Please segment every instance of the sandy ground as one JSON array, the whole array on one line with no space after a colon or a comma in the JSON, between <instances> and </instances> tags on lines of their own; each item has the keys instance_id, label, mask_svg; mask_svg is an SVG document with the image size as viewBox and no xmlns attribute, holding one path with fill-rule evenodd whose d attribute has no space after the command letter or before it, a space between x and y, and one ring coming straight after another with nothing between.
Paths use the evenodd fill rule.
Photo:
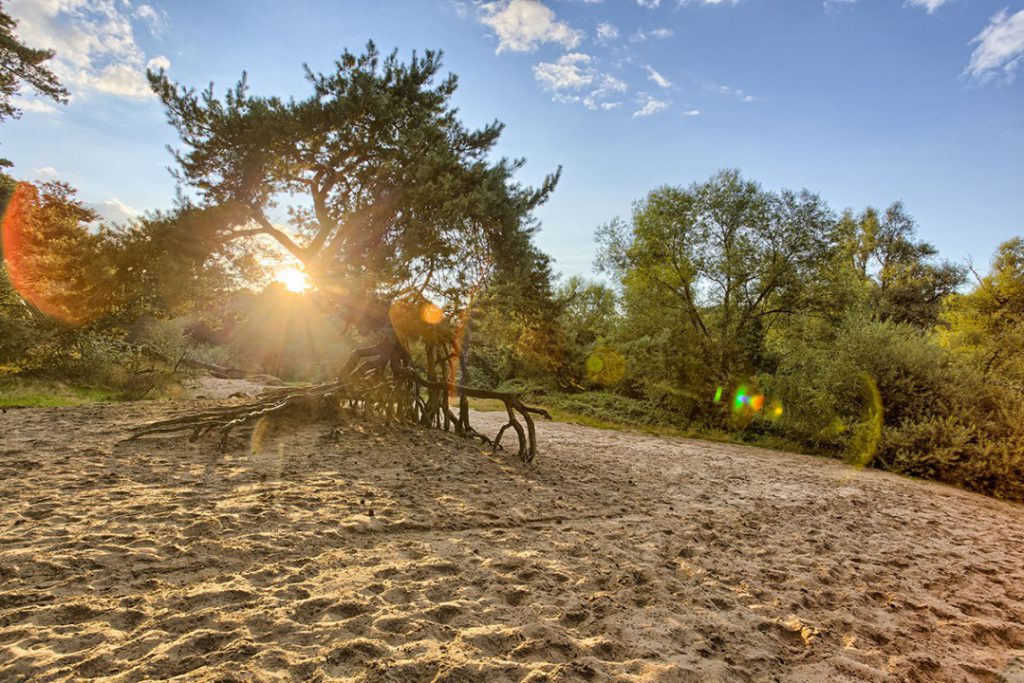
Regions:
<instances>
[{"instance_id":1,"label":"sandy ground","mask_svg":"<svg viewBox=\"0 0 1024 683\"><path fill-rule=\"evenodd\" d=\"M177 437L118 445L129 426L183 411L189 404L150 403L58 409L10 410L0 421L0 680L147 680L568 681L900 681L1024 681L1024 509L934 484L850 469L837 462L752 448L603 431L563 424L541 424L541 456L531 467L441 433L399 428L376 434L353 422L333 433L326 424L275 426L236 439L228 455L216 453L212 440L190 445ZM496 429L500 415L484 414L476 423Z\"/></svg>"},{"instance_id":2,"label":"sandy ground","mask_svg":"<svg viewBox=\"0 0 1024 683\"><path fill-rule=\"evenodd\" d=\"M209 376L201 376L190 382L182 389L182 397L192 399L210 399L249 398L258 396L264 390L272 387L259 381L259 376L255 379L222 379ZM275 385L280 386L280 380Z\"/></svg>"}]
</instances>

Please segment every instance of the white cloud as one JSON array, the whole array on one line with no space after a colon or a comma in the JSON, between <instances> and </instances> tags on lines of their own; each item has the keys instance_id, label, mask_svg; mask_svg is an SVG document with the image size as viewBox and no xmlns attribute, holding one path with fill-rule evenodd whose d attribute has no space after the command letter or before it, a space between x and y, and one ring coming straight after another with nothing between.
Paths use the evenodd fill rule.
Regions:
<instances>
[{"instance_id":1,"label":"white cloud","mask_svg":"<svg viewBox=\"0 0 1024 683\"><path fill-rule=\"evenodd\" d=\"M597 87L590 92L583 100L584 105L590 109L612 110L621 106L623 102L610 99L627 91L627 86L625 82L609 74L602 74L597 82Z\"/></svg>"},{"instance_id":2,"label":"white cloud","mask_svg":"<svg viewBox=\"0 0 1024 683\"><path fill-rule=\"evenodd\" d=\"M695 117L700 115L701 111L697 109L691 109L683 112L682 115L688 117Z\"/></svg>"},{"instance_id":3,"label":"white cloud","mask_svg":"<svg viewBox=\"0 0 1024 683\"><path fill-rule=\"evenodd\" d=\"M127 0L10 0L5 9L18 21L17 34L28 44L38 48L55 50L55 56L50 65L63 84L71 91L72 97L98 92L138 99L153 97L144 76L146 56L135 40L133 20L150 23L165 16L146 4L133 9Z\"/></svg>"},{"instance_id":4,"label":"white cloud","mask_svg":"<svg viewBox=\"0 0 1024 683\"><path fill-rule=\"evenodd\" d=\"M1012 81L1024 58L1024 9L1009 16L1005 9L992 17L990 23L970 42L977 45L972 54L965 72L980 82L985 82L1000 77L1006 82Z\"/></svg>"},{"instance_id":5,"label":"white cloud","mask_svg":"<svg viewBox=\"0 0 1024 683\"><path fill-rule=\"evenodd\" d=\"M640 118L647 117L665 110L669 107L669 102L657 99L647 94L641 94L636 103L641 107L633 113L633 118Z\"/></svg>"},{"instance_id":6,"label":"white cloud","mask_svg":"<svg viewBox=\"0 0 1024 683\"><path fill-rule=\"evenodd\" d=\"M161 36L166 32L169 22L169 18L165 12L150 5L146 4L140 4L133 13L133 16L144 21L147 25L151 34L155 36Z\"/></svg>"},{"instance_id":7,"label":"white cloud","mask_svg":"<svg viewBox=\"0 0 1024 683\"><path fill-rule=\"evenodd\" d=\"M659 27L645 33L642 29L638 29L635 33L631 34L629 40L634 43L639 42L643 42L649 39L653 39L662 40L671 37L674 33L672 29Z\"/></svg>"},{"instance_id":8,"label":"white cloud","mask_svg":"<svg viewBox=\"0 0 1024 683\"><path fill-rule=\"evenodd\" d=\"M567 90L579 90L593 82L596 74L592 66L593 58L588 55L580 53L568 53L551 63L541 62L534 66L534 75L544 88L558 93Z\"/></svg>"},{"instance_id":9,"label":"white cloud","mask_svg":"<svg viewBox=\"0 0 1024 683\"><path fill-rule=\"evenodd\" d=\"M56 113L58 111L56 107L50 103L40 99L29 99L17 98L11 103L15 108L24 112L28 112L42 114Z\"/></svg>"},{"instance_id":10,"label":"white cloud","mask_svg":"<svg viewBox=\"0 0 1024 683\"><path fill-rule=\"evenodd\" d=\"M576 48L582 40L582 32L563 22L556 21L554 12L538 0L497 0L480 5L480 21L494 31L499 41L497 52L509 51L522 52L534 51L542 43L557 43L568 49Z\"/></svg>"},{"instance_id":11,"label":"white cloud","mask_svg":"<svg viewBox=\"0 0 1024 683\"><path fill-rule=\"evenodd\" d=\"M619 32L617 27L610 23L606 22L598 24L596 32L598 41L604 43L612 41L619 37Z\"/></svg>"},{"instance_id":12,"label":"white cloud","mask_svg":"<svg viewBox=\"0 0 1024 683\"><path fill-rule=\"evenodd\" d=\"M44 166L44 167L32 169L32 174L34 178L42 181L53 180L59 177L59 173L53 166Z\"/></svg>"},{"instance_id":13,"label":"white cloud","mask_svg":"<svg viewBox=\"0 0 1024 683\"><path fill-rule=\"evenodd\" d=\"M739 0L678 0L678 6L684 6L694 4L708 5L729 4L734 5L738 4ZM856 1L854 0L841 0L844 1Z\"/></svg>"},{"instance_id":14,"label":"white cloud","mask_svg":"<svg viewBox=\"0 0 1024 683\"><path fill-rule=\"evenodd\" d=\"M720 94L737 98L744 102L753 102L758 100L756 96L751 95L740 89L724 85L713 84L709 84L704 86L705 89Z\"/></svg>"},{"instance_id":15,"label":"white cloud","mask_svg":"<svg viewBox=\"0 0 1024 683\"><path fill-rule=\"evenodd\" d=\"M100 217L101 221L109 223L125 223L139 216L141 212L116 198L110 199L96 203L86 203L87 208L94 210Z\"/></svg>"},{"instance_id":16,"label":"white cloud","mask_svg":"<svg viewBox=\"0 0 1024 683\"><path fill-rule=\"evenodd\" d=\"M951 0L905 0L905 6L909 6L923 8L930 14L934 12L943 5L947 4ZM824 5L827 11L839 6L846 5L852 5L859 0L824 0ZM705 4L716 4L723 0L700 0ZM681 0L681 4L697 1L695 0ZM732 4L737 4L737 0L731 0Z\"/></svg>"},{"instance_id":17,"label":"white cloud","mask_svg":"<svg viewBox=\"0 0 1024 683\"><path fill-rule=\"evenodd\" d=\"M162 55L158 55L148 60L146 67L147 69L156 71L160 69L169 69L171 65L169 59Z\"/></svg>"},{"instance_id":18,"label":"white cloud","mask_svg":"<svg viewBox=\"0 0 1024 683\"><path fill-rule=\"evenodd\" d=\"M551 92L554 99L559 102L572 103L582 102L588 109L613 109L622 103L610 101L614 96L627 90L626 83L609 74L603 74L598 71L593 57L580 53L567 53L554 62L541 62L534 66L534 76L545 90Z\"/></svg>"},{"instance_id":19,"label":"white cloud","mask_svg":"<svg viewBox=\"0 0 1024 683\"><path fill-rule=\"evenodd\" d=\"M926 9L929 14L932 13L940 7L950 1L948 0L907 0L907 4L919 7Z\"/></svg>"},{"instance_id":20,"label":"white cloud","mask_svg":"<svg viewBox=\"0 0 1024 683\"><path fill-rule=\"evenodd\" d=\"M660 0L636 0L637 4L641 7L648 9L652 9L657 8L660 4Z\"/></svg>"},{"instance_id":21,"label":"white cloud","mask_svg":"<svg viewBox=\"0 0 1024 683\"><path fill-rule=\"evenodd\" d=\"M148 84L144 79L137 65L126 63L105 65L90 81L90 86L97 91L118 96L139 99L145 99L153 95Z\"/></svg>"},{"instance_id":22,"label":"white cloud","mask_svg":"<svg viewBox=\"0 0 1024 683\"><path fill-rule=\"evenodd\" d=\"M663 88L670 88L673 84L648 64L645 67L648 73L648 78L660 87Z\"/></svg>"}]
</instances>

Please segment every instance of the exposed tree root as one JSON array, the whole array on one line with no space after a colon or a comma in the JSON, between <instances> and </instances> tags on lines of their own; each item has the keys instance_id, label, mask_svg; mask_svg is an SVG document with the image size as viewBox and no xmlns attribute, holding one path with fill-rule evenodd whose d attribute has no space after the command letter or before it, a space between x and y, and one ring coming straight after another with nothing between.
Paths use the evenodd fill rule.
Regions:
<instances>
[{"instance_id":1,"label":"exposed tree root","mask_svg":"<svg viewBox=\"0 0 1024 683\"><path fill-rule=\"evenodd\" d=\"M301 405L314 415L335 414L346 409L367 418L388 422L398 421L450 431L466 437L479 439L496 451L501 448L502 437L510 427L518 437L518 458L530 463L537 455L536 432L533 414L551 419L546 410L525 405L516 394L474 388L424 378L408 364L408 354L395 344L385 341L373 346L356 350L341 372L342 379L310 386L281 388L263 394L257 400L234 406L226 406L142 426L133 433L129 441L153 434L191 433L189 441L194 441L213 431L220 432L220 450L227 450L229 435L235 429ZM448 397L455 393L465 405L469 397L499 400L504 404L509 419L493 440L475 430L469 423L467 409L455 415L449 406Z\"/></svg>"}]
</instances>

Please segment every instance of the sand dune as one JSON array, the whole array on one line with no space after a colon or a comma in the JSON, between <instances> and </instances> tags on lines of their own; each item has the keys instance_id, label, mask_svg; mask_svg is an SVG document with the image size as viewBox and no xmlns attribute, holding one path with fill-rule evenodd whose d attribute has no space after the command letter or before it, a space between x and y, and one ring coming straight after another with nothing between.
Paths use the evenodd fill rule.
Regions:
<instances>
[{"instance_id":1,"label":"sand dune","mask_svg":"<svg viewBox=\"0 0 1024 683\"><path fill-rule=\"evenodd\" d=\"M1024 509L945 487L872 472L857 472L835 462L757 449L548 424L541 426L541 457L530 467L445 434L401 428L375 434L352 422L332 435L323 423L286 430L270 425L221 456L211 440L190 445L177 438L118 444L129 427L188 407L153 403L61 409L11 410L0 417L0 681L138 680L593 681L900 681L1024 681ZM478 422L496 427L499 415L477 415Z\"/></svg>"}]
</instances>

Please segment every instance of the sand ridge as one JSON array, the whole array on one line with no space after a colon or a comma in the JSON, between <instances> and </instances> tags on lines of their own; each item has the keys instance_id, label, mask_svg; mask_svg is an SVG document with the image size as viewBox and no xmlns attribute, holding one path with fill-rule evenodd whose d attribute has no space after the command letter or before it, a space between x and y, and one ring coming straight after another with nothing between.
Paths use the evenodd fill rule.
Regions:
<instances>
[{"instance_id":1,"label":"sand ridge","mask_svg":"<svg viewBox=\"0 0 1024 683\"><path fill-rule=\"evenodd\" d=\"M565 424L541 424L539 461L530 467L450 435L402 427L378 431L360 423L267 425L234 440L229 454L217 453L213 438L189 445L178 437L118 444L131 426L205 404L142 403L62 409L13 410L0 415L0 680L103 680L608 681L872 681L1023 680L1024 668L1024 509L943 486L849 468L837 462L746 447L596 430ZM477 413L476 422L494 432L501 416Z\"/></svg>"}]
</instances>

